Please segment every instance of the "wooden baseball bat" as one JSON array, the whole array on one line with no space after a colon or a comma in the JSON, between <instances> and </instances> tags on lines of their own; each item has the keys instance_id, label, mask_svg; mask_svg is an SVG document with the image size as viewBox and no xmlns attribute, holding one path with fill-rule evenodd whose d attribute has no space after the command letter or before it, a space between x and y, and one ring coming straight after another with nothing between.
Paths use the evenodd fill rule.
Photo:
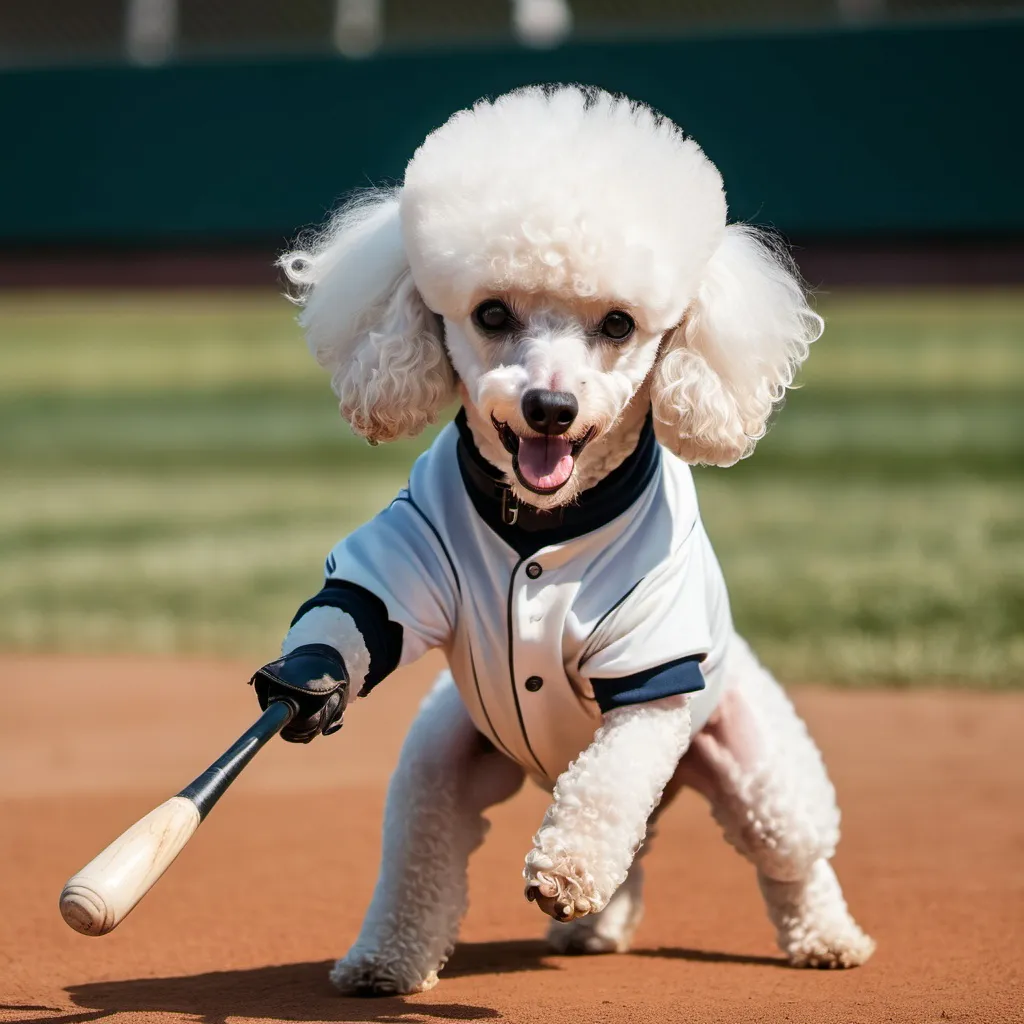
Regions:
<instances>
[{"instance_id":1,"label":"wooden baseball bat","mask_svg":"<svg viewBox=\"0 0 1024 1024\"><path fill-rule=\"evenodd\" d=\"M290 700L274 700L256 722L216 761L184 789L137 821L68 881L62 891L59 903L62 917L69 926L84 935L98 936L110 932L124 919L162 875L186 844L214 805L259 750L290 721L298 707Z\"/></svg>"}]
</instances>

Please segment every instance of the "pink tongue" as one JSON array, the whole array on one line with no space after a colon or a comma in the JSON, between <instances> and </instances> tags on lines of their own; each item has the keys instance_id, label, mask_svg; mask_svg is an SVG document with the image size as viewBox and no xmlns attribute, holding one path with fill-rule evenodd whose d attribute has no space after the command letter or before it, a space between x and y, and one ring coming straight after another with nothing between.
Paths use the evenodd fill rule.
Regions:
<instances>
[{"instance_id":1,"label":"pink tongue","mask_svg":"<svg viewBox=\"0 0 1024 1024\"><path fill-rule=\"evenodd\" d=\"M559 437L541 437L537 438L520 438L518 453L518 466L523 478L530 484L540 490L546 490L560 487L569 479L574 467L570 444L566 439Z\"/></svg>"}]
</instances>

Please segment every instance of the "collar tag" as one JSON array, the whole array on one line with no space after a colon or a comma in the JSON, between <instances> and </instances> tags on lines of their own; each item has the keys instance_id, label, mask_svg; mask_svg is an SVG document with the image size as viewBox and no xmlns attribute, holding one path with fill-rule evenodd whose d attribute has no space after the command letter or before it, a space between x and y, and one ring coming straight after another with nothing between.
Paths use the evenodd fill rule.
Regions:
<instances>
[{"instance_id":1,"label":"collar tag","mask_svg":"<svg viewBox=\"0 0 1024 1024\"><path fill-rule=\"evenodd\" d=\"M516 524L519 514L519 505L518 500L513 493L510 487L506 485L502 485L498 488L501 490L501 517L503 524L510 526Z\"/></svg>"}]
</instances>

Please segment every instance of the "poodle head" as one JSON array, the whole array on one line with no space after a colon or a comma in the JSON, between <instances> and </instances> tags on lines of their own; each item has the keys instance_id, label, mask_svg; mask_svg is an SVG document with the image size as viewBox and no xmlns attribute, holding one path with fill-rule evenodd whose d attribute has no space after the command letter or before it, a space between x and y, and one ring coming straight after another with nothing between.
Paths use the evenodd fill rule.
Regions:
<instances>
[{"instance_id":1,"label":"poodle head","mask_svg":"<svg viewBox=\"0 0 1024 1024\"><path fill-rule=\"evenodd\" d=\"M784 254L749 228L728 225L719 171L675 124L643 105L598 90L562 87L522 89L457 114L427 138L409 163L401 189L368 194L345 208L323 235L281 261L305 305L302 318L311 350L331 373L343 416L372 442L414 435L458 392L470 408L474 431L491 433L481 446L523 499L546 508L572 500L594 442L612 437L627 408L649 400L660 440L687 461L728 465L750 452L820 327Z\"/></svg>"}]
</instances>

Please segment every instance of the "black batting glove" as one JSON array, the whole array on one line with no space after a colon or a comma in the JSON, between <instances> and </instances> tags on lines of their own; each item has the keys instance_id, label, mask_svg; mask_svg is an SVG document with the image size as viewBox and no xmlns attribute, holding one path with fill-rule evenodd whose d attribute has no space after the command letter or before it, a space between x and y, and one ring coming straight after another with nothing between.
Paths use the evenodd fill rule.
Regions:
<instances>
[{"instance_id":1,"label":"black batting glove","mask_svg":"<svg viewBox=\"0 0 1024 1024\"><path fill-rule=\"evenodd\" d=\"M280 733L286 741L307 743L320 734L328 735L341 729L349 690L349 682L344 662L336 650L329 645L313 643L301 646L257 671L249 682L255 689L261 708L265 710L273 700L285 698L298 705L298 712Z\"/></svg>"}]
</instances>

